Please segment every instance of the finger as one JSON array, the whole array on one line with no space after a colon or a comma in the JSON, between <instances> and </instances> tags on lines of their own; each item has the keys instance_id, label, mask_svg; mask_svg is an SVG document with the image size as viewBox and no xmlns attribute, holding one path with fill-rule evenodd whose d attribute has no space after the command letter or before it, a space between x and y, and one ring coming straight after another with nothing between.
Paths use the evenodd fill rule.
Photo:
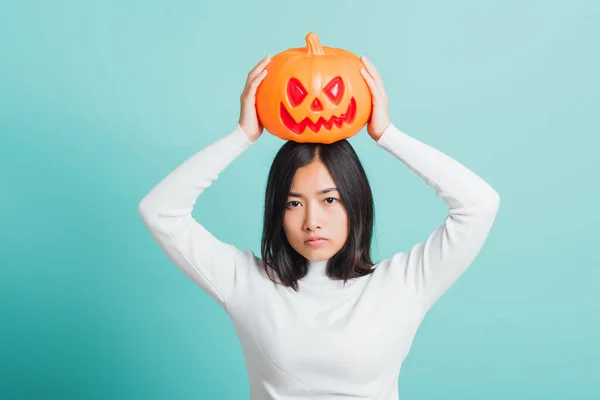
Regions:
<instances>
[{"instance_id":1,"label":"finger","mask_svg":"<svg viewBox=\"0 0 600 400\"><path fill-rule=\"evenodd\" d=\"M375 80L373 76L363 68L360 69L361 74L367 83L368 86L371 92L372 97L375 99L380 97L381 96L380 89Z\"/></svg>"},{"instance_id":2,"label":"finger","mask_svg":"<svg viewBox=\"0 0 600 400\"><path fill-rule=\"evenodd\" d=\"M251 71L253 71L257 69L263 62L271 57L269 53L268 55L267 55L257 62L255 66L253 67Z\"/></svg>"},{"instance_id":3,"label":"finger","mask_svg":"<svg viewBox=\"0 0 600 400\"><path fill-rule=\"evenodd\" d=\"M268 71L265 68L261 73L252 80L248 82L247 87L243 95L242 100L247 101L254 103L256 92L258 87L262 81L266 76Z\"/></svg>"},{"instance_id":4,"label":"finger","mask_svg":"<svg viewBox=\"0 0 600 400\"><path fill-rule=\"evenodd\" d=\"M373 77L374 81L378 88L381 95L381 96L386 97L385 89L383 83L382 77L380 73L376 68L372 62L366 57L362 56L363 61L370 75Z\"/></svg>"},{"instance_id":5,"label":"finger","mask_svg":"<svg viewBox=\"0 0 600 400\"><path fill-rule=\"evenodd\" d=\"M271 59L271 55L268 55L265 57L257 63L253 69L249 72L247 81L250 81L254 79L257 75L261 73L265 66L269 63Z\"/></svg>"},{"instance_id":6,"label":"finger","mask_svg":"<svg viewBox=\"0 0 600 400\"><path fill-rule=\"evenodd\" d=\"M256 76L250 83L249 88L249 92L250 96L255 94L258 87L262 81L266 76L268 72L265 68L261 73Z\"/></svg>"},{"instance_id":7,"label":"finger","mask_svg":"<svg viewBox=\"0 0 600 400\"><path fill-rule=\"evenodd\" d=\"M375 77L380 78L381 76L379 72L374 65L367 57L363 55L363 56L360 57L363 62L365 65L369 73Z\"/></svg>"},{"instance_id":8,"label":"finger","mask_svg":"<svg viewBox=\"0 0 600 400\"><path fill-rule=\"evenodd\" d=\"M374 79L381 92L385 95L385 91L382 77L380 73L369 59L363 55L361 59L365 65L368 71Z\"/></svg>"}]
</instances>

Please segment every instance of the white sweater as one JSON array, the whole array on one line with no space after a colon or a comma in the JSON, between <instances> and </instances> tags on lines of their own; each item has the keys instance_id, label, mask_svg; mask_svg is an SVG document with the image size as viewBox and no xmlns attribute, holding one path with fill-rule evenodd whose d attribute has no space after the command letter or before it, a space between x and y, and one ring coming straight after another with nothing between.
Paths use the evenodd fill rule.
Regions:
<instances>
[{"instance_id":1,"label":"white sweater","mask_svg":"<svg viewBox=\"0 0 600 400\"><path fill-rule=\"evenodd\" d=\"M248 371L251 399L356 399L398 400L398 379L401 366L410 349L415 333L425 314L440 297L464 272L480 251L494 222L499 205L499 194L477 175L452 158L404 133L391 124L376 143L420 176L447 204L449 212L443 223L423 242L416 243L409 252L399 252L375 265L373 274L350 280L344 288L342 280L332 280L325 275L326 261L311 262L309 272L299 283L299 292L271 281L258 266L261 260L250 250L243 251L216 238L192 217L191 213L198 197L232 161L253 144L237 124L230 133L191 156L152 189L141 201L138 208L145 225L163 250L182 271L221 305L231 318L242 345Z\"/></svg>"}]
</instances>

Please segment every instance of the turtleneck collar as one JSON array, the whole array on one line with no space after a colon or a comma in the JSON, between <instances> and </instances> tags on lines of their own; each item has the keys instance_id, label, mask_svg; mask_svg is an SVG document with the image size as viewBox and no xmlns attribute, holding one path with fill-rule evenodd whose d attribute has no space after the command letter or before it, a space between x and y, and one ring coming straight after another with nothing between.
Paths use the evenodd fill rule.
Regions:
<instances>
[{"instance_id":1,"label":"turtleneck collar","mask_svg":"<svg viewBox=\"0 0 600 400\"><path fill-rule=\"evenodd\" d=\"M327 262L330 260L326 259L324 260L313 261L311 260L307 260L308 266L308 270L307 275L303 278L307 278L307 280L327 280L331 279L326 275Z\"/></svg>"},{"instance_id":2,"label":"turtleneck collar","mask_svg":"<svg viewBox=\"0 0 600 400\"><path fill-rule=\"evenodd\" d=\"M347 288L353 285L355 280L348 281L344 287L344 281L339 279L333 279L327 276L326 271L328 259L324 260L313 261L309 260L307 261L308 271L306 275L298 281L306 288L339 289Z\"/></svg>"}]
</instances>

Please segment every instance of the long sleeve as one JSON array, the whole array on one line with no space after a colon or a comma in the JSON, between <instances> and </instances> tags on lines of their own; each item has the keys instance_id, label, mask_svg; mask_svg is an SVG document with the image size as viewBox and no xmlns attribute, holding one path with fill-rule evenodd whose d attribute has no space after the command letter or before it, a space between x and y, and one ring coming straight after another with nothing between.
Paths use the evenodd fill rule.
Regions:
<instances>
[{"instance_id":1,"label":"long sleeve","mask_svg":"<svg viewBox=\"0 0 600 400\"><path fill-rule=\"evenodd\" d=\"M236 274L236 261L242 260L241 252L232 245L219 240L194 219L191 214L198 197L207 188L217 179L219 174L236 158L249 147L252 143L238 124L230 133L199 151L186 160L154 187L141 201L138 206L139 213L145 225L168 257L189 277L221 305L225 309L228 298L234 289Z\"/></svg>"},{"instance_id":2,"label":"long sleeve","mask_svg":"<svg viewBox=\"0 0 600 400\"><path fill-rule=\"evenodd\" d=\"M400 274L402 282L414 289L421 301L425 311L429 310L445 292L464 272L478 255L488 236L499 209L499 195L490 185L477 175L454 159L434 148L402 132L395 125L391 124L377 141L377 146L383 148L401 161L424 180L426 184L435 189L436 195L441 197L449 208L449 212L442 225L433 231L425 241L415 244L409 252L398 252L390 259L390 268Z\"/></svg>"}]
</instances>

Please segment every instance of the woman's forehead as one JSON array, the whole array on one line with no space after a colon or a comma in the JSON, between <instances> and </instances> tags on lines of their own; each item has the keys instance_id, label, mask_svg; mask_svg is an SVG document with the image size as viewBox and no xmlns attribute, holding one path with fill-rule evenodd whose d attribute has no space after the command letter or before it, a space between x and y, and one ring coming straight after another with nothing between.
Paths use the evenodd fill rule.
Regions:
<instances>
[{"instance_id":1,"label":"woman's forehead","mask_svg":"<svg viewBox=\"0 0 600 400\"><path fill-rule=\"evenodd\" d=\"M321 194L322 191L336 187L334 180L326 166L323 163L315 161L310 164L298 169L294 177L290 190L292 192L300 194L313 195Z\"/></svg>"}]
</instances>

